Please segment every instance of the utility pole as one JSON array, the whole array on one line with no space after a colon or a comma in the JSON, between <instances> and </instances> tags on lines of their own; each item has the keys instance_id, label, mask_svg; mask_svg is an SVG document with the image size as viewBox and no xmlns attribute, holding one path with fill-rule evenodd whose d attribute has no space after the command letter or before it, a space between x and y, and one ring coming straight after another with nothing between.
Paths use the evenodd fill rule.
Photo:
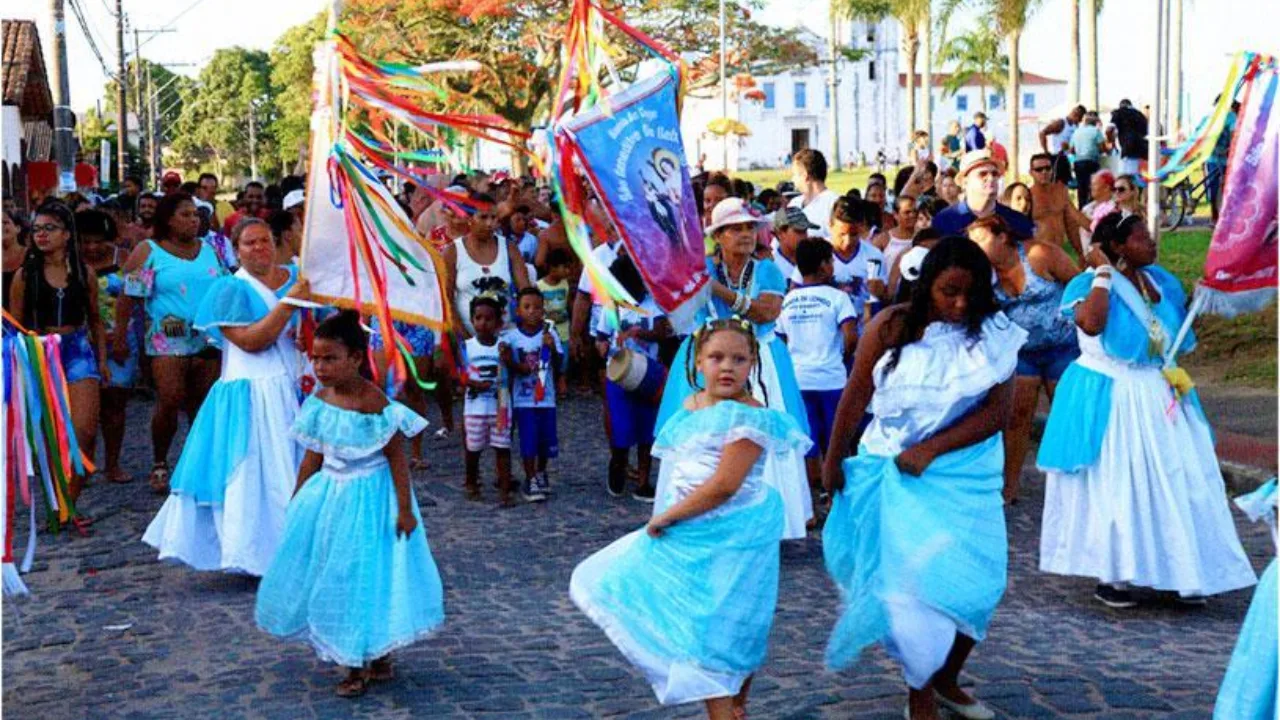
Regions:
<instances>
[{"instance_id":1,"label":"utility pole","mask_svg":"<svg viewBox=\"0 0 1280 720\"><path fill-rule=\"evenodd\" d=\"M1165 29L1163 24L1165 0L1155 0L1155 69L1150 111L1147 121L1148 127L1148 172L1154 174L1160 165L1160 145L1158 124L1162 115L1161 96L1163 74L1160 61L1164 56ZM1157 180L1147 183L1147 224L1152 239L1158 243L1160 237L1161 219L1161 185Z\"/></svg>"},{"instance_id":2,"label":"utility pole","mask_svg":"<svg viewBox=\"0 0 1280 720\"><path fill-rule=\"evenodd\" d=\"M1170 88L1169 97L1171 105L1169 109L1170 120L1168 132L1176 144L1180 132L1182 105L1182 66L1183 4L1182 0L1170 0L1172 7L1172 27L1170 75Z\"/></svg>"},{"instance_id":3,"label":"utility pole","mask_svg":"<svg viewBox=\"0 0 1280 720\"><path fill-rule=\"evenodd\" d=\"M142 143L143 139L142 126L142 111L143 113L141 62L140 53L139 31L135 26L133 30L135 39L134 72L134 93L135 99L134 106L135 120L138 125L138 147L139 159L144 158Z\"/></svg>"},{"instance_id":4,"label":"utility pole","mask_svg":"<svg viewBox=\"0 0 1280 720\"><path fill-rule=\"evenodd\" d=\"M152 68L149 62L146 71L146 93L147 101L146 105L147 117L146 127L147 135L147 145L149 152L149 161L153 182L157 188L160 184L160 177L159 154L156 139L155 124L157 120L156 115L155 95L153 94L152 73Z\"/></svg>"},{"instance_id":5,"label":"utility pole","mask_svg":"<svg viewBox=\"0 0 1280 720\"><path fill-rule=\"evenodd\" d=\"M69 107L70 97L65 27L64 4L63 0L49 0L53 22L53 34L52 73L56 79L53 87L55 156L57 161L59 177L58 191L63 193L75 191L74 166L72 115Z\"/></svg>"},{"instance_id":6,"label":"utility pole","mask_svg":"<svg viewBox=\"0 0 1280 720\"><path fill-rule=\"evenodd\" d=\"M249 103L249 138L250 150L251 172L251 180L258 180L258 168L256 154L256 135L255 108L252 102Z\"/></svg>"},{"instance_id":7,"label":"utility pole","mask_svg":"<svg viewBox=\"0 0 1280 720\"><path fill-rule=\"evenodd\" d=\"M838 62L839 58L839 34L838 19L833 2L830 13L830 48L831 58L829 80L829 91L830 159L829 164L832 169L837 171L841 168L839 134L838 92L839 76Z\"/></svg>"},{"instance_id":8,"label":"utility pole","mask_svg":"<svg viewBox=\"0 0 1280 720\"><path fill-rule=\"evenodd\" d=\"M123 0L116 0L116 25L117 55L117 166L116 171L117 191L122 191L124 178L126 174L127 146L127 109L126 105L127 87L127 74L125 58L124 35L124 17L122 7Z\"/></svg>"},{"instance_id":9,"label":"utility pole","mask_svg":"<svg viewBox=\"0 0 1280 720\"><path fill-rule=\"evenodd\" d=\"M722 113L722 117L727 120L728 116L727 54L726 43L726 15L725 0L719 0L719 31L720 53L720 70ZM726 174L729 170L728 165L728 152L729 134L727 127L725 132L722 136L722 169Z\"/></svg>"}]
</instances>

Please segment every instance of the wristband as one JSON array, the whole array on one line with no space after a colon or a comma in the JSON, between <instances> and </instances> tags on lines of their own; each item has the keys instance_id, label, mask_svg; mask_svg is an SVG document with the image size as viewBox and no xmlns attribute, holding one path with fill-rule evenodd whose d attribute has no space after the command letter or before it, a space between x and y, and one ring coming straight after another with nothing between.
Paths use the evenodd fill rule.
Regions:
<instances>
[{"instance_id":1,"label":"wristband","mask_svg":"<svg viewBox=\"0 0 1280 720\"><path fill-rule=\"evenodd\" d=\"M1110 291L1112 284L1112 279L1109 272L1105 274L1096 274L1091 284L1091 288L1098 289L1102 289Z\"/></svg>"}]
</instances>

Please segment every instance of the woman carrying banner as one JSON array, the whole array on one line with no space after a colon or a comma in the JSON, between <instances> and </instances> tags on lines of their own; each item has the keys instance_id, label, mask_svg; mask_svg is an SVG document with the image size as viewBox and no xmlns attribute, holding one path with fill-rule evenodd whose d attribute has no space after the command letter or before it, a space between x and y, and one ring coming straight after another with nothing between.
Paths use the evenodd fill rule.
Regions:
<instances>
[{"instance_id":1,"label":"woman carrying banner","mask_svg":"<svg viewBox=\"0 0 1280 720\"><path fill-rule=\"evenodd\" d=\"M757 225L768 220L753 215L741 199L730 197L714 206L707 232L717 244L716 255L707 259L711 297L695 318L697 322L740 316L751 321L761 350L761 383L751 387L752 394L765 405L789 413L804 431L808 432L807 416L786 344L773 332L787 286L786 280L772 261L753 259ZM812 501L807 482L803 454L793 452L770 455L764 477L781 493L786 513L785 539L805 538L807 521L813 517ZM669 418L682 407L685 400L693 391L684 372L670 372L659 410L656 427L659 433ZM674 368L685 368L691 340L685 339L672 364ZM663 477L659 475L658 497L663 496Z\"/></svg>"},{"instance_id":2,"label":"woman carrying banner","mask_svg":"<svg viewBox=\"0 0 1280 720\"><path fill-rule=\"evenodd\" d=\"M264 220L246 217L233 228L231 243L242 265L234 275L219 279L207 292L194 317L193 326L222 345L222 372L196 417L171 480L171 493L141 539L159 551L159 558L177 560L201 571L229 571L261 576L267 570L280 543L302 453L288 434L299 408L298 371L302 366L290 326L296 307L280 299L309 297L309 283L297 277L295 267L276 265L279 240Z\"/></svg>"},{"instance_id":3,"label":"woman carrying banner","mask_svg":"<svg viewBox=\"0 0 1280 720\"><path fill-rule=\"evenodd\" d=\"M1067 285L1061 307L1077 326L1082 355L1062 374L1037 458L1047 476L1040 554L1041 571L1099 578L1095 598L1110 607L1125 608L1137 605L1127 588L1130 584L1176 593L1182 603L1201 605L1205 596L1254 585L1256 577L1235 533L1209 426L1189 377L1166 358L1186 315L1185 295L1176 277L1154 263L1157 249L1140 216L1108 215L1097 224L1093 237L1111 264L1087 271ZM1193 350L1195 338L1189 333L1178 352Z\"/></svg>"}]
</instances>

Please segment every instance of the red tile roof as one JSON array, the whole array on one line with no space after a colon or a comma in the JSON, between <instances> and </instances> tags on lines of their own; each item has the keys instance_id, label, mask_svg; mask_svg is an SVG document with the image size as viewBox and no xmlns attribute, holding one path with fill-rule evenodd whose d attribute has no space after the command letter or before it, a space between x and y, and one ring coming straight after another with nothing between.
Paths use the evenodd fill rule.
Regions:
<instances>
[{"instance_id":1,"label":"red tile roof","mask_svg":"<svg viewBox=\"0 0 1280 720\"><path fill-rule=\"evenodd\" d=\"M20 106L23 117L52 114L53 106L50 88L43 58L37 26L33 21L4 19L3 24L3 104Z\"/></svg>"},{"instance_id":2,"label":"red tile roof","mask_svg":"<svg viewBox=\"0 0 1280 720\"><path fill-rule=\"evenodd\" d=\"M1034 73L1023 71L1021 75L1021 85L1047 85L1066 84L1065 80L1056 79L1043 76ZM931 77L935 87L941 87L952 75L948 73L940 73L934 72ZM900 87L906 88L906 73L898 73L898 83ZM922 74L915 74L915 86L918 88L923 86L923 78ZM974 86L979 84L977 76L971 76L966 84ZM988 87L997 84L988 79Z\"/></svg>"}]
</instances>

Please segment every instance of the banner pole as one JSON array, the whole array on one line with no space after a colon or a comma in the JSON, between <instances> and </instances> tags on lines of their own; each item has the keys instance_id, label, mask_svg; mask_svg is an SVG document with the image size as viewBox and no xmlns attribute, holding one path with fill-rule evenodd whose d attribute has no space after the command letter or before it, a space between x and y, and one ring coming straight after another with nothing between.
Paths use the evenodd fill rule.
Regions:
<instances>
[{"instance_id":1,"label":"banner pole","mask_svg":"<svg viewBox=\"0 0 1280 720\"><path fill-rule=\"evenodd\" d=\"M1199 313L1205 303L1206 297L1205 293L1200 291L1198 287L1186 316L1172 344L1163 359L1163 366L1167 367L1173 364L1179 348L1185 339L1191 328L1192 323Z\"/></svg>"}]
</instances>

